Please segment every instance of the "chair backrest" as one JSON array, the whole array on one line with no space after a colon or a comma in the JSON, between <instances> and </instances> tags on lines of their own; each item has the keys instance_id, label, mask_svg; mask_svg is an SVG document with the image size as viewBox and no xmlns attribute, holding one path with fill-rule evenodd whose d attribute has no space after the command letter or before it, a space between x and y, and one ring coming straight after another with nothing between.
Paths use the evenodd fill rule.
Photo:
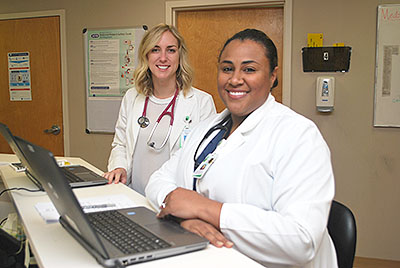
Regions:
<instances>
[{"instance_id":1,"label":"chair backrest","mask_svg":"<svg viewBox=\"0 0 400 268\"><path fill-rule=\"evenodd\" d=\"M356 231L356 222L353 214L349 208L342 204L334 200L332 204L329 216L328 225L328 231L334 243L337 255L338 263L338 268L352 268L355 254L357 236Z\"/></svg>"}]
</instances>

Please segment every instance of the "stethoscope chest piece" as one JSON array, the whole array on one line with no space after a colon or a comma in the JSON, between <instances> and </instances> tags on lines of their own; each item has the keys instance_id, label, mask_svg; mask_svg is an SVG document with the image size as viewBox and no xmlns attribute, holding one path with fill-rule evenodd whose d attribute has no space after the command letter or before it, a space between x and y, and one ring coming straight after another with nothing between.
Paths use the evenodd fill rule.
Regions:
<instances>
[{"instance_id":1,"label":"stethoscope chest piece","mask_svg":"<svg viewBox=\"0 0 400 268\"><path fill-rule=\"evenodd\" d=\"M141 128L146 128L150 123L149 119L148 118L144 116L140 116L138 119L138 121L137 121Z\"/></svg>"}]
</instances>

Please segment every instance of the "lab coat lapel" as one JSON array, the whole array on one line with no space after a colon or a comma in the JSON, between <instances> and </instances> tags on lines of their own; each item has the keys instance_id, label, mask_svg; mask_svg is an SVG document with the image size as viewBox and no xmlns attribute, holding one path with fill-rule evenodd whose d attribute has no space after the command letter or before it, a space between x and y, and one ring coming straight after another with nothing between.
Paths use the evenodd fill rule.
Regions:
<instances>
[{"instance_id":1,"label":"lab coat lapel","mask_svg":"<svg viewBox=\"0 0 400 268\"><path fill-rule=\"evenodd\" d=\"M224 148L222 151L221 149L218 157L221 157L236 149L238 147L244 142L244 138L242 133L238 127L235 132L231 133L231 134L226 141L225 145L223 146ZM218 116L217 120L209 127L216 126L217 122L221 122L230 112L226 109Z\"/></svg>"},{"instance_id":2,"label":"lab coat lapel","mask_svg":"<svg viewBox=\"0 0 400 268\"><path fill-rule=\"evenodd\" d=\"M134 136L132 140L135 141L137 140L140 128L139 124L137 122L138 118L143 115L143 110L146 97L144 95L140 94L138 94L133 103L133 108L132 114L134 115L132 118L132 124L133 130L132 132Z\"/></svg>"},{"instance_id":3,"label":"lab coat lapel","mask_svg":"<svg viewBox=\"0 0 400 268\"><path fill-rule=\"evenodd\" d=\"M185 126L185 119L188 115L190 119L194 106L192 102L194 101L193 95L194 95L193 91L191 90L187 93L186 98L184 95L182 89L179 93L177 102L175 107L173 127L169 141L170 150L172 151L172 149L175 143L180 141L179 140L182 132Z\"/></svg>"},{"instance_id":4,"label":"lab coat lapel","mask_svg":"<svg viewBox=\"0 0 400 268\"><path fill-rule=\"evenodd\" d=\"M251 113L241 125L238 129L240 128L240 132L244 135L248 132L252 131L268 114L271 106L275 103L275 99L272 94L269 94L269 95L267 99L261 106Z\"/></svg>"},{"instance_id":5,"label":"lab coat lapel","mask_svg":"<svg viewBox=\"0 0 400 268\"><path fill-rule=\"evenodd\" d=\"M145 97L142 95L136 92L136 96L131 101L131 107L128 108L127 115L128 115L126 125L126 139L125 141L127 145L127 162L128 168L127 173L128 179L128 184L130 184L132 165L131 166L132 161L135 144L137 140L140 127L137 122L138 117L142 115Z\"/></svg>"},{"instance_id":6,"label":"lab coat lapel","mask_svg":"<svg viewBox=\"0 0 400 268\"><path fill-rule=\"evenodd\" d=\"M245 141L244 138L243 133L239 131L239 127L235 132L231 134L227 140L223 150L220 152L221 156L229 153L239 147Z\"/></svg>"},{"instance_id":7,"label":"lab coat lapel","mask_svg":"<svg viewBox=\"0 0 400 268\"><path fill-rule=\"evenodd\" d=\"M274 97L270 94L268 98L263 105L262 104L259 108L249 115L229 138L227 141L226 148L223 153L227 154L235 149L245 142L245 136L255 128L265 116L267 112L268 108L274 101Z\"/></svg>"}]
</instances>

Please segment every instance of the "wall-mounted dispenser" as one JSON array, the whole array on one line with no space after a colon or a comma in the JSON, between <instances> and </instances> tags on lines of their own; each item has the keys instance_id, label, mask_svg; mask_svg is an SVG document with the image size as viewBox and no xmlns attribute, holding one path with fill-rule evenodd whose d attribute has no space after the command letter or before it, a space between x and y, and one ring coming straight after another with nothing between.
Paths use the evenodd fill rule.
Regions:
<instances>
[{"instance_id":1,"label":"wall-mounted dispenser","mask_svg":"<svg viewBox=\"0 0 400 268\"><path fill-rule=\"evenodd\" d=\"M319 77L317 78L316 93L316 106L318 111L321 112L332 112L334 109L334 98L335 82L334 77L327 77L323 76L325 77Z\"/></svg>"}]
</instances>

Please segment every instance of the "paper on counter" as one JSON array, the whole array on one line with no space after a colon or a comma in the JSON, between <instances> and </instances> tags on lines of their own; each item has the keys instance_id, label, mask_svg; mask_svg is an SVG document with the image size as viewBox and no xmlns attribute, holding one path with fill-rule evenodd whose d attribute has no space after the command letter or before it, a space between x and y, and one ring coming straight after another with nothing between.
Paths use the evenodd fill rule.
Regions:
<instances>
[{"instance_id":1,"label":"paper on counter","mask_svg":"<svg viewBox=\"0 0 400 268\"><path fill-rule=\"evenodd\" d=\"M134 202L125 195L121 194L116 195L112 195L80 199L79 202L85 213L109 210L126 208L138 206ZM40 202L35 205L36 210L37 210L46 223L51 223L58 222L59 218L59 214L51 202Z\"/></svg>"}]
</instances>

